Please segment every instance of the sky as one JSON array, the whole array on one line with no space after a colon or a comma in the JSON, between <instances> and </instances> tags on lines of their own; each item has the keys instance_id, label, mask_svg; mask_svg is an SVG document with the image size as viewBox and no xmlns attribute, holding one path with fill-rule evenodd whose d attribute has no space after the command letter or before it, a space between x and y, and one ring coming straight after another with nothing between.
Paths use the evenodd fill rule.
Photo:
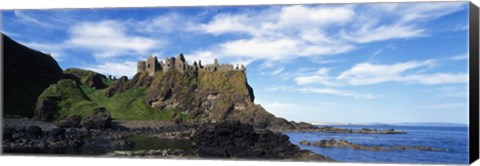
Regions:
<instances>
[{"instance_id":1,"label":"sky","mask_svg":"<svg viewBox=\"0 0 480 166\"><path fill-rule=\"evenodd\" d=\"M203 64L212 63L216 57L220 63L243 64L247 66L247 78L255 93L255 102L277 116L296 121L342 123L395 123L436 122L468 124L468 2L430 2L425 3L375 3L353 4L244 6L133 8L30 10L18 10L2 11L1 31L13 39L29 47L52 55L63 69L75 67L92 70L107 75L132 77L136 72L137 60L144 60L150 55L163 59L183 53L190 64L201 59Z\"/></svg>"}]
</instances>

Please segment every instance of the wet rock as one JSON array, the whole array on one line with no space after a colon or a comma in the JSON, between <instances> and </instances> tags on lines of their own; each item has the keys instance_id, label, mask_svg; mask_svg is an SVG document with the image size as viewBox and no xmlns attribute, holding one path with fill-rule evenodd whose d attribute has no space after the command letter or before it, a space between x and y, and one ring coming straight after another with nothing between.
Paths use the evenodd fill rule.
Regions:
<instances>
[{"instance_id":1,"label":"wet rock","mask_svg":"<svg viewBox=\"0 0 480 166\"><path fill-rule=\"evenodd\" d=\"M28 134L28 138L33 139L37 139L41 137L43 133L42 129L40 127L36 126L30 126L29 128L28 126L27 132Z\"/></svg>"},{"instance_id":2,"label":"wet rock","mask_svg":"<svg viewBox=\"0 0 480 166\"><path fill-rule=\"evenodd\" d=\"M439 148L435 148L426 146L395 146L392 148L402 150L413 150L430 151L447 151L447 150Z\"/></svg>"},{"instance_id":3,"label":"wet rock","mask_svg":"<svg viewBox=\"0 0 480 166\"><path fill-rule=\"evenodd\" d=\"M301 145L310 146L314 146L326 148L349 148L357 150L361 150L378 151L382 151L386 150L385 148L377 146L368 146L357 144L352 143L345 140L339 140L332 139L328 140L323 140L315 142L311 142L304 140L303 139L300 143Z\"/></svg>"},{"instance_id":4,"label":"wet rock","mask_svg":"<svg viewBox=\"0 0 480 166\"><path fill-rule=\"evenodd\" d=\"M105 108L94 108L89 114L82 118L80 123L82 127L86 128L87 129L106 129L111 127L111 117L110 113L105 110Z\"/></svg>"},{"instance_id":5,"label":"wet rock","mask_svg":"<svg viewBox=\"0 0 480 166\"><path fill-rule=\"evenodd\" d=\"M223 123L209 124L198 127L192 137L193 143L200 157L216 157L239 158L251 158L274 159L297 159L307 156L311 156L305 159L328 161L332 159L319 155L312 155L310 151L300 150L297 146L290 143L288 136L272 132L267 130L259 133L256 133L252 125L242 124L239 122L221 122Z\"/></svg>"},{"instance_id":6,"label":"wet rock","mask_svg":"<svg viewBox=\"0 0 480 166\"><path fill-rule=\"evenodd\" d=\"M49 139L53 141L57 141L64 140L65 138L65 129L61 128L54 128L56 129L52 129L49 133Z\"/></svg>"},{"instance_id":7,"label":"wet rock","mask_svg":"<svg viewBox=\"0 0 480 166\"><path fill-rule=\"evenodd\" d=\"M7 127L3 128L3 137L2 137L4 141L11 141L13 139L12 136L15 132L15 129L14 129L10 127Z\"/></svg>"},{"instance_id":8,"label":"wet rock","mask_svg":"<svg viewBox=\"0 0 480 166\"><path fill-rule=\"evenodd\" d=\"M407 133L403 131L399 131L392 129L383 130L373 129L364 128L360 130L347 129L341 128L336 128L329 126L325 126L314 130L319 132L336 133L350 133L369 134L405 134Z\"/></svg>"},{"instance_id":9,"label":"wet rock","mask_svg":"<svg viewBox=\"0 0 480 166\"><path fill-rule=\"evenodd\" d=\"M123 139L115 141L113 143L114 148L117 149L130 149L134 147L135 146L135 142Z\"/></svg>"}]
</instances>

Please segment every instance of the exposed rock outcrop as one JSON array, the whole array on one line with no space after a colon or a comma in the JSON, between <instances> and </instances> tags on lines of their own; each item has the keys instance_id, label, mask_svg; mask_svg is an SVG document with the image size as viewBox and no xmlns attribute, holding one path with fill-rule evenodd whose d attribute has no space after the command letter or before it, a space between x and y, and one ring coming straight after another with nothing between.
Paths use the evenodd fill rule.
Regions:
<instances>
[{"instance_id":1,"label":"exposed rock outcrop","mask_svg":"<svg viewBox=\"0 0 480 166\"><path fill-rule=\"evenodd\" d=\"M208 124L201 126L196 130L192 137L195 149L197 149L198 154L200 157L221 158L227 157L232 158L251 158L274 159L295 159L308 160L331 161L331 159L327 157L315 154L310 151L302 150L297 146L290 143L288 136L266 130L262 132L255 132L253 125L243 124L239 122L229 122L225 123Z\"/></svg>"},{"instance_id":2,"label":"exposed rock outcrop","mask_svg":"<svg viewBox=\"0 0 480 166\"><path fill-rule=\"evenodd\" d=\"M406 132L404 131L400 131L392 129L381 130L377 129L373 129L363 128L360 130L348 129L340 128L336 128L329 126L325 126L323 127L318 128L315 130L319 132L338 133L350 133L369 134L406 134Z\"/></svg>"},{"instance_id":3,"label":"exposed rock outcrop","mask_svg":"<svg viewBox=\"0 0 480 166\"><path fill-rule=\"evenodd\" d=\"M62 76L62 70L54 59L54 58L49 55L40 52L26 47L14 41L2 33L3 61L4 88L4 101L3 116L14 116L33 117L37 99L40 94L51 84L57 82Z\"/></svg>"},{"instance_id":4,"label":"exposed rock outcrop","mask_svg":"<svg viewBox=\"0 0 480 166\"><path fill-rule=\"evenodd\" d=\"M108 79L107 78L106 76L92 71L74 68L71 68L67 69L63 72L67 75L72 75L76 77L77 78L76 80L81 82L83 84L88 86L89 87L97 89L102 89L107 87L106 83L104 82Z\"/></svg>"},{"instance_id":5,"label":"exposed rock outcrop","mask_svg":"<svg viewBox=\"0 0 480 166\"><path fill-rule=\"evenodd\" d=\"M110 128L111 126L111 117L110 113L105 110L105 108L94 108L89 114L82 118L80 124L83 128L90 129L103 129Z\"/></svg>"},{"instance_id":6,"label":"exposed rock outcrop","mask_svg":"<svg viewBox=\"0 0 480 166\"><path fill-rule=\"evenodd\" d=\"M316 142L311 142L304 140L303 140L298 144L309 146L314 146L328 148L349 148L357 150L361 150L378 151L384 151L385 149L381 147L377 146L373 146L371 147L363 145L357 144L352 143L345 140L337 140L331 139L329 140L323 140Z\"/></svg>"},{"instance_id":7,"label":"exposed rock outcrop","mask_svg":"<svg viewBox=\"0 0 480 166\"><path fill-rule=\"evenodd\" d=\"M358 144L353 143L345 140L340 140L330 139L328 140L323 140L315 142L311 142L304 140L302 140L299 144L307 146L314 146L326 148L349 148L357 150L379 151L383 151L402 150L411 150L432 151L447 151L446 149L436 148L431 147L427 146L369 146Z\"/></svg>"},{"instance_id":8,"label":"exposed rock outcrop","mask_svg":"<svg viewBox=\"0 0 480 166\"><path fill-rule=\"evenodd\" d=\"M104 90L104 95L108 97L110 97L114 95L116 93L123 92L131 87L128 83L128 78L125 76L123 76L119 78L119 79L112 83L113 84Z\"/></svg>"}]
</instances>

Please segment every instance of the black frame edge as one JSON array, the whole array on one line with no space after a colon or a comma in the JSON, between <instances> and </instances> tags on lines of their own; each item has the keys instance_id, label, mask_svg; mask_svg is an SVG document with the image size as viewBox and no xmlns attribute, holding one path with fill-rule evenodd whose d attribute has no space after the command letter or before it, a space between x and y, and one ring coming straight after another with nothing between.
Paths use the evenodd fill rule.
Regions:
<instances>
[{"instance_id":1,"label":"black frame edge","mask_svg":"<svg viewBox=\"0 0 480 166\"><path fill-rule=\"evenodd\" d=\"M479 69L479 8L474 4L470 1L469 8L469 163L471 164L479 158L479 125L480 127L479 118Z\"/></svg>"}]
</instances>

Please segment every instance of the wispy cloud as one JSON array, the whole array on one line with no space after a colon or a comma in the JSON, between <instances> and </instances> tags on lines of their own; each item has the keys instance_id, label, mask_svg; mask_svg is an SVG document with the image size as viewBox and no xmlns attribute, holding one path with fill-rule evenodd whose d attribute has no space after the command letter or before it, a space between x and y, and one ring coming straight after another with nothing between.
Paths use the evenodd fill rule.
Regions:
<instances>
[{"instance_id":1,"label":"wispy cloud","mask_svg":"<svg viewBox=\"0 0 480 166\"><path fill-rule=\"evenodd\" d=\"M458 103L454 102L456 103L446 103L431 105L427 105L423 107L427 108L436 109L442 110L440 109L449 109L462 108L466 108L466 104L464 103Z\"/></svg>"},{"instance_id":2,"label":"wispy cloud","mask_svg":"<svg viewBox=\"0 0 480 166\"><path fill-rule=\"evenodd\" d=\"M398 82L420 84L430 85L439 84L464 83L468 81L468 73L444 73L440 72L434 73L421 73L435 66L437 61L433 60L425 60L423 61L413 61L391 64L383 64L361 63L355 65L349 69L340 73L338 76L331 76L328 69L321 68L315 73L309 75L299 76L295 78L296 83L300 85L313 84L328 86L342 86L349 85L353 86L378 84L388 82Z\"/></svg>"},{"instance_id":3,"label":"wispy cloud","mask_svg":"<svg viewBox=\"0 0 480 166\"><path fill-rule=\"evenodd\" d=\"M372 94L366 94L354 93L341 90L337 89L329 88L301 88L297 90L300 92L309 93L314 93L332 95L343 96L356 98L367 99L374 99L380 97Z\"/></svg>"},{"instance_id":4,"label":"wispy cloud","mask_svg":"<svg viewBox=\"0 0 480 166\"><path fill-rule=\"evenodd\" d=\"M111 75L119 77L122 76L127 76L131 78L131 77L137 73L134 69L136 69L137 62L135 61L125 61L121 62L107 62L98 64L90 65L85 66L84 68L90 70L106 75Z\"/></svg>"},{"instance_id":5,"label":"wispy cloud","mask_svg":"<svg viewBox=\"0 0 480 166\"><path fill-rule=\"evenodd\" d=\"M85 22L75 25L70 28L70 38L65 42L73 47L83 48L92 51L96 59L99 59L120 56L130 55L139 56L145 56L154 49L159 47L162 43L162 40L154 39L149 37L139 36L128 34L127 29L120 22L108 20L97 22Z\"/></svg>"},{"instance_id":6,"label":"wispy cloud","mask_svg":"<svg viewBox=\"0 0 480 166\"><path fill-rule=\"evenodd\" d=\"M14 13L14 14L18 20L19 21L25 23L29 23L33 24L47 28L55 28L55 25L51 24L48 23L40 19L38 19L34 16L32 16L23 11L19 10L15 10Z\"/></svg>"},{"instance_id":7,"label":"wispy cloud","mask_svg":"<svg viewBox=\"0 0 480 166\"><path fill-rule=\"evenodd\" d=\"M450 58L453 60L466 60L470 57L468 57L468 53L465 53L461 54L455 55Z\"/></svg>"}]
</instances>

